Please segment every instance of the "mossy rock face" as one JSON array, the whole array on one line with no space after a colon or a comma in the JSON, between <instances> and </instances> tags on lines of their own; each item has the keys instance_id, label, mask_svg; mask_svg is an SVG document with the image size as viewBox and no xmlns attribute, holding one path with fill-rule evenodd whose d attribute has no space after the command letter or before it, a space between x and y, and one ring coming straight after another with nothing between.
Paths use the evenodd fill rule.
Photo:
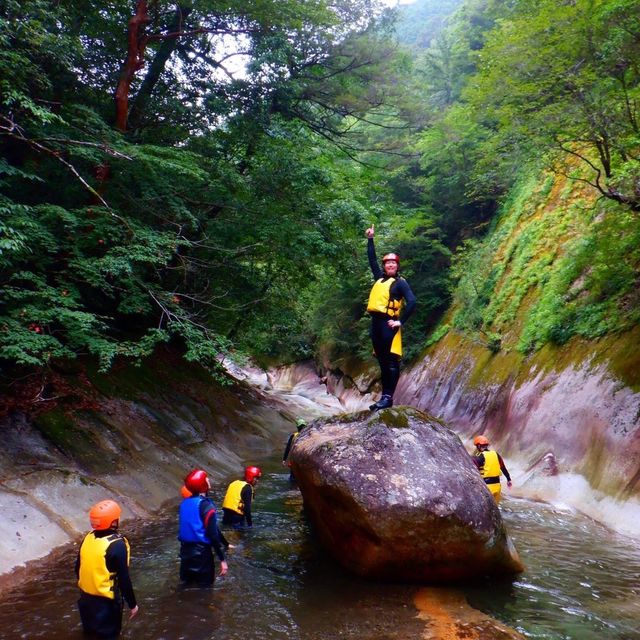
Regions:
<instances>
[{"instance_id":1,"label":"mossy rock face","mask_svg":"<svg viewBox=\"0 0 640 640\"><path fill-rule=\"evenodd\" d=\"M385 409L377 414L378 421L392 428L407 428L410 426L408 417L406 411L401 411L397 409Z\"/></svg>"},{"instance_id":2,"label":"mossy rock face","mask_svg":"<svg viewBox=\"0 0 640 640\"><path fill-rule=\"evenodd\" d=\"M114 471L114 466L118 465L117 457L102 447L97 437L91 432L81 427L68 415L61 410L57 409L39 415L33 423L43 436L48 441L67 457L94 472Z\"/></svg>"}]
</instances>

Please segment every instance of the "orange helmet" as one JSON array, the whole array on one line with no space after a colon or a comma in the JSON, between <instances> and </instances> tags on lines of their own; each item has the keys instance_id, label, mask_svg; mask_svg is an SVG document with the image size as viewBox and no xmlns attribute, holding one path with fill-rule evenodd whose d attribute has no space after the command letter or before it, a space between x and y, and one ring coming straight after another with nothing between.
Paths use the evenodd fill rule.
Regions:
<instances>
[{"instance_id":1,"label":"orange helmet","mask_svg":"<svg viewBox=\"0 0 640 640\"><path fill-rule=\"evenodd\" d=\"M114 500L104 500L94 505L89 512L89 516L91 525L94 530L104 530L112 528L114 521L116 525L120 518L121 512L120 506Z\"/></svg>"},{"instance_id":2,"label":"orange helmet","mask_svg":"<svg viewBox=\"0 0 640 640\"><path fill-rule=\"evenodd\" d=\"M259 467L255 466L249 466L245 468L244 476L246 482L252 483L257 478L261 477L261 471Z\"/></svg>"},{"instance_id":3,"label":"orange helmet","mask_svg":"<svg viewBox=\"0 0 640 640\"><path fill-rule=\"evenodd\" d=\"M196 494L206 492L210 487L207 474L204 470L198 469L193 469L186 477L184 482L185 486L192 494Z\"/></svg>"},{"instance_id":4,"label":"orange helmet","mask_svg":"<svg viewBox=\"0 0 640 640\"><path fill-rule=\"evenodd\" d=\"M475 446L487 446L489 445L489 441L485 436L481 435L477 436L476 436L473 442Z\"/></svg>"},{"instance_id":5,"label":"orange helmet","mask_svg":"<svg viewBox=\"0 0 640 640\"><path fill-rule=\"evenodd\" d=\"M388 261L392 260L397 262L399 266L400 262L400 258L397 254L393 253L387 253L389 254L385 254L382 258L382 262L383 264L387 261Z\"/></svg>"},{"instance_id":6,"label":"orange helmet","mask_svg":"<svg viewBox=\"0 0 640 640\"><path fill-rule=\"evenodd\" d=\"M181 496L184 498L188 498L193 496L193 493L184 485L183 485L180 490Z\"/></svg>"}]
</instances>

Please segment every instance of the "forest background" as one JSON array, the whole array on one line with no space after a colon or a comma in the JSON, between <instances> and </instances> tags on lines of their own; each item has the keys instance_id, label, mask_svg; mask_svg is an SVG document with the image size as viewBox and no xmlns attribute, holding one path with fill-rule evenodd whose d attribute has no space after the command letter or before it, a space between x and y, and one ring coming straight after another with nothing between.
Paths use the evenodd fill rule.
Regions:
<instances>
[{"instance_id":1,"label":"forest background","mask_svg":"<svg viewBox=\"0 0 640 640\"><path fill-rule=\"evenodd\" d=\"M364 307L370 283L363 230L375 221L378 250L394 250L402 256L402 269L419 299L418 311L406 328L409 360L450 331L461 332L499 352L508 333L516 350L526 353L579 336L591 339L637 326L640 314L640 2L636 0L424 0L393 10L374 0L290 0L216 3L206 0L179 2L0 0L0 361L4 385L19 383L33 389L20 397L40 401L48 393L74 402L78 393L62 387L61 376L71 368L107 370L122 361L140 361L166 342L216 372L221 354L272 365L316 357L332 362L346 355L371 358ZM526 216L532 200L540 203L558 181L583 190L563 211L582 231L569 234L567 224L555 227L544 252L537 242L550 232L541 222L495 260L513 209ZM517 308L535 286L537 293L512 337ZM1 410L16 406L19 394L4 394ZM510 264L510 283L504 283L505 264Z\"/></svg>"}]
</instances>

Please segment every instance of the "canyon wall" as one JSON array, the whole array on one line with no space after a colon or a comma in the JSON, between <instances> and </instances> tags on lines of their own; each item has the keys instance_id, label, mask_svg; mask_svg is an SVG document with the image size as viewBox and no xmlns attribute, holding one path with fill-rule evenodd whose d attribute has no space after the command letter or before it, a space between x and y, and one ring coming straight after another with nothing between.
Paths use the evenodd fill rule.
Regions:
<instances>
[{"instance_id":1,"label":"canyon wall","mask_svg":"<svg viewBox=\"0 0 640 640\"><path fill-rule=\"evenodd\" d=\"M471 453L473 436L483 433L504 458L514 480L513 495L542 500L567 508L576 508L620 532L635 536L640 535L640 391L637 384L640 369L640 327L632 331L596 342L576 341L558 348L546 347L529 357L515 351L492 352L483 345L451 332L430 348L416 364L403 370L394 403L413 406L442 419L459 434ZM348 407L373 397L360 391L369 388L376 371L373 362L368 369L333 366L328 375L344 406Z\"/></svg>"},{"instance_id":2,"label":"canyon wall","mask_svg":"<svg viewBox=\"0 0 640 640\"><path fill-rule=\"evenodd\" d=\"M30 415L16 410L0 419L3 446L0 450L0 502L4 511L0 524L0 575L47 555L53 548L77 540L88 528L88 508L99 500L113 498L123 506L123 520L128 528L157 512L169 501L178 501L183 478L192 467L206 468L215 483L240 477L245 466L283 446L289 432L295 429L294 418L299 411L294 401L286 402L238 379L229 384L217 384L208 373L181 360L177 355L163 352L141 367L121 368L108 375L94 375L74 382L85 387L82 400L69 407L59 400L46 400L50 407Z\"/></svg>"}]
</instances>

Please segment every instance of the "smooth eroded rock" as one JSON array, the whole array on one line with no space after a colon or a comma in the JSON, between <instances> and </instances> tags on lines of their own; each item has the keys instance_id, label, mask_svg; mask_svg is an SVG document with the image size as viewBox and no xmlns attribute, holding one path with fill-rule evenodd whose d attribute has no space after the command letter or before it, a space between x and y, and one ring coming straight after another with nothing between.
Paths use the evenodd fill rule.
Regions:
<instances>
[{"instance_id":1,"label":"smooth eroded rock","mask_svg":"<svg viewBox=\"0 0 640 640\"><path fill-rule=\"evenodd\" d=\"M360 575L377 579L426 582L459 581L483 576L513 574L524 569L506 533L498 507L457 435L438 421L415 409L399 407L372 414L368 412L344 415L312 423L297 438L290 457L293 470L303 495L306 511L322 543L333 556L348 569Z\"/></svg>"}]
</instances>

